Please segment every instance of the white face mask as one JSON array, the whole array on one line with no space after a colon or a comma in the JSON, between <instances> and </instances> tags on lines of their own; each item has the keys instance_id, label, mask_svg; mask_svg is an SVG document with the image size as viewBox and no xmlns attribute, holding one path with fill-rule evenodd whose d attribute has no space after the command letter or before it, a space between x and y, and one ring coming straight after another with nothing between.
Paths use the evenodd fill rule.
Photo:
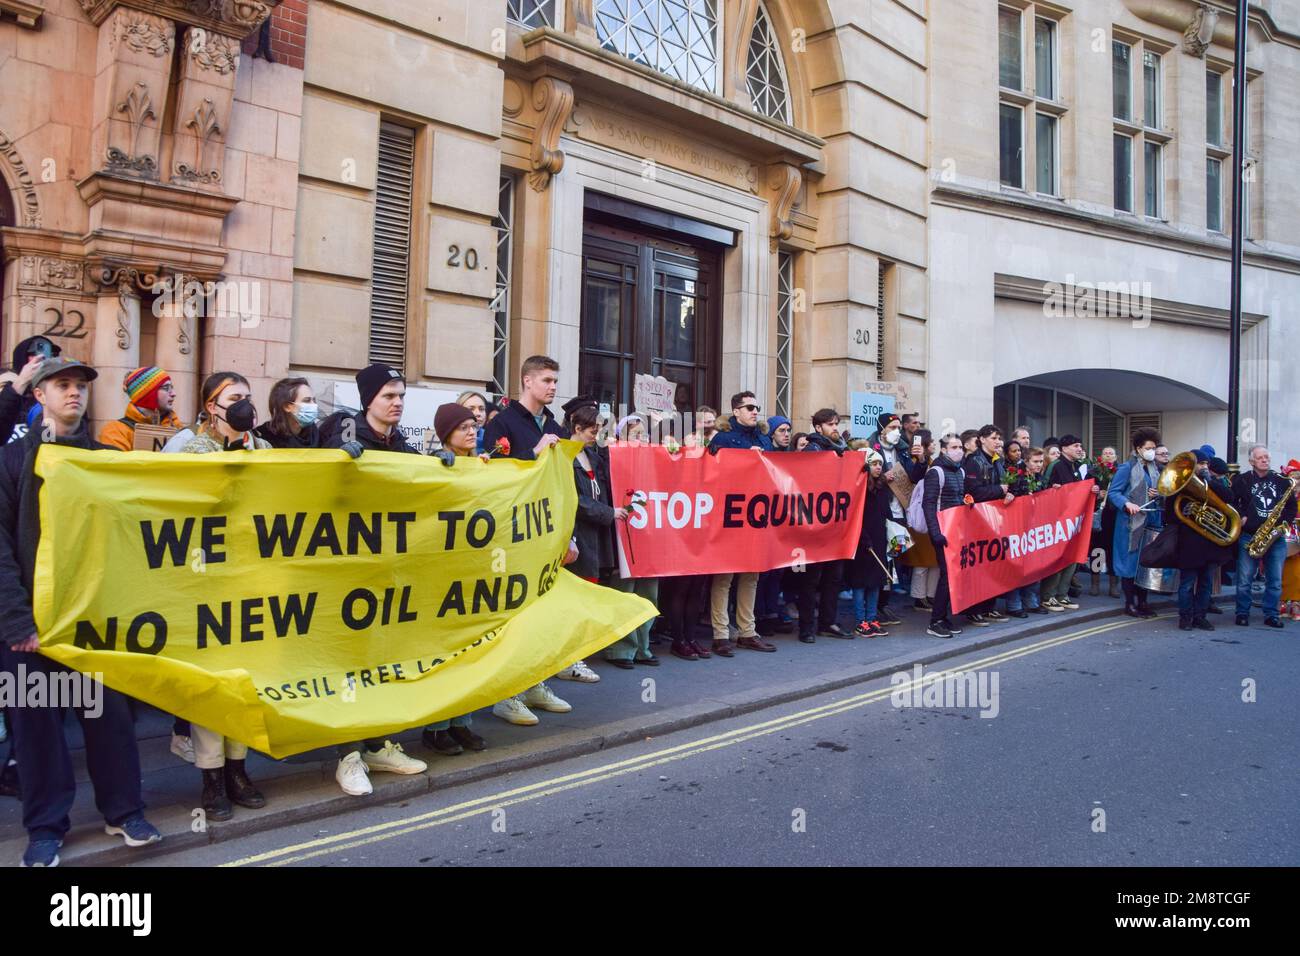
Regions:
<instances>
[{"instance_id":1,"label":"white face mask","mask_svg":"<svg viewBox=\"0 0 1300 956\"><path fill-rule=\"evenodd\" d=\"M888 445L896 445L900 436L900 431L897 429L891 429L885 433L885 440Z\"/></svg>"},{"instance_id":2,"label":"white face mask","mask_svg":"<svg viewBox=\"0 0 1300 956\"><path fill-rule=\"evenodd\" d=\"M1148 462L1154 461L1156 453L1154 449L1146 449L1141 452L1141 457Z\"/></svg>"},{"instance_id":3,"label":"white face mask","mask_svg":"<svg viewBox=\"0 0 1300 956\"><path fill-rule=\"evenodd\" d=\"M956 449L950 449L947 453L949 459L955 463L959 463L964 459L965 455L964 450L960 447Z\"/></svg>"}]
</instances>

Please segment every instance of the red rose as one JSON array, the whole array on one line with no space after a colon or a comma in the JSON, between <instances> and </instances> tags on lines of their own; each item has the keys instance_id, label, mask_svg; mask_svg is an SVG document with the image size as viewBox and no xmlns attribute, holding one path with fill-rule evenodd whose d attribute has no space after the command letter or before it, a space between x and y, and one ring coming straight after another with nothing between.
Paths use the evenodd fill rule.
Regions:
<instances>
[{"instance_id":1,"label":"red rose","mask_svg":"<svg viewBox=\"0 0 1300 956\"><path fill-rule=\"evenodd\" d=\"M967 505L974 505L974 500L972 494L966 494L963 498L963 503Z\"/></svg>"},{"instance_id":2,"label":"red rose","mask_svg":"<svg viewBox=\"0 0 1300 956\"><path fill-rule=\"evenodd\" d=\"M498 438L495 444L493 454L499 453L505 456L510 455L511 447L508 438L504 436Z\"/></svg>"}]
</instances>

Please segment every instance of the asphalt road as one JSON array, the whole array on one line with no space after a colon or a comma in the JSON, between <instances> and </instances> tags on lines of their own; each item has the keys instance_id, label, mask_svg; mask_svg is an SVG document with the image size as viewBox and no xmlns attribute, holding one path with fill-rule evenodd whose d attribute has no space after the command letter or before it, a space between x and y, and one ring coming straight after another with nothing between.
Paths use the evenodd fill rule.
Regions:
<instances>
[{"instance_id":1,"label":"asphalt road","mask_svg":"<svg viewBox=\"0 0 1300 956\"><path fill-rule=\"evenodd\" d=\"M1179 632L1169 617L1152 622L1105 622L978 652L949 665L983 672L987 719L977 706L896 706L887 680L677 734L376 808L156 858L149 865L655 865L727 864L1054 865L1300 865L1299 721L1300 625L1279 631L1221 625L1216 632Z\"/></svg>"}]
</instances>

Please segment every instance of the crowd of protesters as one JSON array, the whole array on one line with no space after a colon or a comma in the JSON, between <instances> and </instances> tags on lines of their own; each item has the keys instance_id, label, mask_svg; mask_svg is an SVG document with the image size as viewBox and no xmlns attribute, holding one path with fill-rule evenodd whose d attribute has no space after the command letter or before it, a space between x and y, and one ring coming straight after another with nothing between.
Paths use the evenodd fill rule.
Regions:
<instances>
[{"instance_id":1,"label":"crowd of protesters","mask_svg":"<svg viewBox=\"0 0 1300 956\"><path fill-rule=\"evenodd\" d=\"M1102 570L1130 616L1154 616L1138 576L1153 532L1182 530L1177 542L1164 541L1178 575L1179 627L1208 629L1219 568L1231 566L1237 581L1236 623L1249 624L1254 579L1262 576L1265 624L1280 628L1285 610L1300 619L1300 568L1279 539L1259 561L1247 555L1246 544L1292 486L1272 469L1267 448L1252 448L1248 469L1228 481L1228 469L1208 445L1196 450L1197 474L1216 495L1239 510L1245 526L1238 545L1220 547L1179 526L1173 498L1160 501L1156 483L1171 454L1151 428L1137 428L1123 458L1109 446L1090 459L1077 435L1035 438L1021 425L1006 442L996 425L934 436L916 414L882 414L870 436L849 436L831 407L812 413L809 431L796 433L785 416L765 417L753 391L731 396L729 416L700 406L680 444L716 454L813 452L861 456L867 490L856 552L852 558L763 571L644 579L620 573L614 529L631 515L611 494L608 442L651 441L650 421L638 414L611 421L597 401L579 396L564 404L562 423L552 411L561 369L550 357L532 356L521 365L519 397L497 403L472 390L435 411L436 457L449 468L461 457L533 459L563 437L583 443L572 465L578 504L565 562L571 572L591 582L641 595L659 608L658 617L604 649L606 662L624 671L661 664L654 647L667 641L671 655L687 661L778 650L769 638L787 633L810 645L820 636L844 640L887 637L906 612L928 617L925 633L945 640L971 628L1078 610L1082 588L1075 565L953 615L939 512L978 502L1003 503L1090 478L1095 496L1091 595L1099 595ZM92 449L132 450L138 425L178 429L164 450L190 454L308 448L340 448L353 458L375 451L420 454L400 432L406 385L401 371L376 363L356 374L360 408L322 417L310 382L298 376L275 383L261 424L248 380L236 372L215 372L201 384L199 423L182 431L170 376L157 366L134 370L124 379L125 411L92 438L86 420L94 368L65 358L47 338L20 342L0 402L0 517L0 667L62 674L66 668L39 653L31 591L40 527L34 459L42 441ZM0 792L21 797L29 843L24 866L56 866L76 790L61 707L13 707L0 718L0 734L13 738ZM108 832L141 847L161 838L144 813L132 700L105 687L102 714L80 713L91 783ZM246 745L178 718L173 727L171 751L199 771L196 788L208 819L230 819L235 807L260 808L267 803L246 770ZM420 773L428 766L391 739L374 738L339 747L336 780L347 795L369 794L371 772ZM515 725L536 725L538 713L566 713L573 708L544 681L492 707L492 715ZM423 728L422 743L436 755L451 756L488 747L467 713ZM585 661L574 661L553 677L582 684L601 680ZM1294 523L1297 503L1291 495L1281 518Z\"/></svg>"}]
</instances>

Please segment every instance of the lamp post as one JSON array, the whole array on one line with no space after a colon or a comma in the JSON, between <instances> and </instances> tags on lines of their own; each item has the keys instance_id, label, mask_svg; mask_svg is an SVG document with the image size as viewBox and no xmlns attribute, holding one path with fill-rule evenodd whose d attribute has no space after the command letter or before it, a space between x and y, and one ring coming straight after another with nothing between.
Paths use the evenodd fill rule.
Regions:
<instances>
[{"instance_id":1,"label":"lamp post","mask_svg":"<svg viewBox=\"0 0 1300 956\"><path fill-rule=\"evenodd\" d=\"M1246 60L1248 17L1248 0L1237 0L1235 31L1233 79L1233 152L1230 293L1230 359L1229 364L1227 461L1234 474L1237 470L1239 448L1240 416L1242 305L1243 244L1245 223L1243 214L1246 111Z\"/></svg>"}]
</instances>

